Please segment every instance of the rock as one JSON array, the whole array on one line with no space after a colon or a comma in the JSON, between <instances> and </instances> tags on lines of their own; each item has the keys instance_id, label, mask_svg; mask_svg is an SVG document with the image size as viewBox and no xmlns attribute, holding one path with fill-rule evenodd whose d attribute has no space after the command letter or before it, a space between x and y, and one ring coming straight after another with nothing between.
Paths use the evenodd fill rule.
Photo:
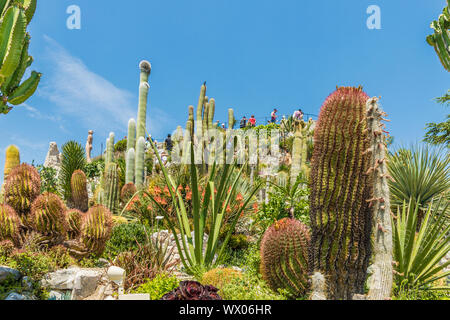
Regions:
<instances>
[{"instance_id":1,"label":"rock","mask_svg":"<svg viewBox=\"0 0 450 320\"><path fill-rule=\"evenodd\" d=\"M24 276L22 279L21 284L22 284L22 288L27 291L32 291L33 289L33 284L31 280L28 276Z\"/></svg>"},{"instance_id":2,"label":"rock","mask_svg":"<svg viewBox=\"0 0 450 320\"><path fill-rule=\"evenodd\" d=\"M74 283L77 272L81 269L75 268L70 268L68 269L58 270L54 272L46 274L41 281L41 285L46 288L57 290L72 290L74 287Z\"/></svg>"},{"instance_id":3,"label":"rock","mask_svg":"<svg viewBox=\"0 0 450 320\"><path fill-rule=\"evenodd\" d=\"M96 270L81 270L77 272L74 283L74 289L72 293L72 300L81 300L93 294L96 290L100 279L103 272Z\"/></svg>"},{"instance_id":4,"label":"rock","mask_svg":"<svg viewBox=\"0 0 450 320\"><path fill-rule=\"evenodd\" d=\"M19 294L15 292L11 292L5 299L6 300L37 300L37 299L34 295L28 294Z\"/></svg>"},{"instance_id":5,"label":"rock","mask_svg":"<svg viewBox=\"0 0 450 320\"><path fill-rule=\"evenodd\" d=\"M14 281L16 281L20 280L21 276L21 274L18 270L14 269L4 266L0 266L0 283L8 279L14 279Z\"/></svg>"},{"instance_id":6,"label":"rock","mask_svg":"<svg viewBox=\"0 0 450 320\"><path fill-rule=\"evenodd\" d=\"M98 261L98 266L103 267L108 267L110 266L110 262L107 260L103 258L100 258Z\"/></svg>"},{"instance_id":7,"label":"rock","mask_svg":"<svg viewBox=\"0 0 450 320\"><path fill-rule=\"evenodd\" d=\"M49 292L49 296L48 300L70 300L71 298L72 293L70 290L60 291L56 291L54 290Z\"/></svg>"},{"instance_id":8,"label":"rock","mask_svg":"<svg viewBox=\"0 0 450 320\"><path fill-rule=\"evenodd\" d=\"M44 163L44 167L50 168L54 168L55 170L59 171L61 164L61 155L58 149L56 142L50 142L49 149Z\"/></svg>"}]
</instances>

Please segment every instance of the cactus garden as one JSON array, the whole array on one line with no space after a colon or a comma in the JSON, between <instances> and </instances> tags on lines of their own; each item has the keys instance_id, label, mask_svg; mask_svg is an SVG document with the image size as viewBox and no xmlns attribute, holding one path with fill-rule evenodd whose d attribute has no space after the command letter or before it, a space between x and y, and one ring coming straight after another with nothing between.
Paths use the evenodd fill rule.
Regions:
<instances>
[{"instance_id":1,"label":"cactus garden","mask_svg":"<svg viewBox=\"0 0 450 320\"><path fill-rule=\"evenodd\" d=\"M55 0L0 0L0 154L2 166L0 200L0 300L349 300L450 300L450 198L449 115L444 123L437 103L449 106L448 75L450 71L450 2L442 0L437 11L431 4L420 4L431 18L421 19L408 34L415 50L404 57L404 42L390 49L376 34L394 26L377 28L371 17L358 33L358 47L339 40L333 54L305 47L301 51L284 34L268 40L269 48L257 40L260 35L273 36L256 17L246 18L235 10L236 19L249 19L259 27L254 38L242 37L241 30L229 32L238 38L232 50L224 56L220 30L192 31L205 25L186 26L186 37L171 41L174 29L160 28L143 13L117 30L125 48L116 49L118 38L97 32L102 27L82 18L83 7L69 6L67 28L58 33L44 15L57 7ZM393 60L409 59L407 72L380 55L395 53ZM85 11L118 19L113 11L105 13L94 4L88 4ZM293 25L299 23L289 12L290 6L305 9L306 5L290 3L282 12ZM174 12L175 24L187 23L179 8ZM208 4L206 11L230 10L216 4ZM303 32L295 36L303 43L314 42ZM208 25L216 23L204 13L198 18ZM168 7L161 5L161 17L172 16ZM96 34L81 47L76 40ZM274 13L281 29L288 23ZM279 45L294 54L273 50ZM71 36L76 43L60 43ZM157 9L155 4L148 4L148 12ZM39 72L29 70L34 61ZM361 55L374 54L364 62Z\"/></svg>"}]
</instances>

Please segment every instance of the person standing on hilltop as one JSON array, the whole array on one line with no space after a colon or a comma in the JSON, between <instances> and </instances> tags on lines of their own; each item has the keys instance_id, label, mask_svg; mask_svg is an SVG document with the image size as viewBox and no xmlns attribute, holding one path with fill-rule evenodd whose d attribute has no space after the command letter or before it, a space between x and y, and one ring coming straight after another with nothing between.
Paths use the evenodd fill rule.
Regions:
<instances>
[{"instance_id":1,"label":"person standing on hilltop","mask_svg":"<svg viewBox=\"0 0 450 320\"><path fill-rule=\"evenodd\" d=\"M270 122L272 123L276 123L277 116L276 114L278 110L275 108L271 114L271 118Z\"/></svg>"},{"instance_id":2,"label":"person standing on hilltop","mask_svg":"<svg viewBox=\"0 0 450 320\"><path fill-rule=\"evenodd\" d=\"M245 116L244 115L240 122L240 129L241 129L245 128L247 124L247 120Z\"/></svg>"},{"instance_id":3,"label":"person standing on hilltop","mask_svg":"<svg viewBox=\"0 0 450 320\"><path fill-rule=\"evenodd\" d=\"M303 115L304 115L301 109L299 109L295 111L293 115L293 119L296 120L301 121L299 120L303 120Z\"/></svg>"},{"instance_id":4,"label":"person standing on hilltop","mask_svg":"<svg viewBox=\"0 0 450 320\"><path fill-rule=\"evenodd\" d=\"M247 121L249 122L251 127L255 127L256 123L256 120L254 115L252 115L250 119Z\"/></svg>"}]
</instances>

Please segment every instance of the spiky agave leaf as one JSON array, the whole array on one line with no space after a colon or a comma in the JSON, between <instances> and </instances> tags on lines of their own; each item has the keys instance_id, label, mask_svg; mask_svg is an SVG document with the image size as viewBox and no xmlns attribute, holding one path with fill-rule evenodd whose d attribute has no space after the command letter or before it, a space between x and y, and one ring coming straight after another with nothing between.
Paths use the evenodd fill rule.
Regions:
<instances>
[{"instance_id":1,"label":"spiky agave leaf","mask_svg":"<svg viewBox=\"0 0 450 320\"><path fill-rule=\"evenodd\" d=\"M77 170L83 170L85 166L85 151L83 147L78 143L74 141L70 141L62 146L61 165L61 169L59 175L59 183L63 192L63 197L67 202L70 207L73 201L72 197L71 182L72 174Z\"/></svg>"}]
</instances>

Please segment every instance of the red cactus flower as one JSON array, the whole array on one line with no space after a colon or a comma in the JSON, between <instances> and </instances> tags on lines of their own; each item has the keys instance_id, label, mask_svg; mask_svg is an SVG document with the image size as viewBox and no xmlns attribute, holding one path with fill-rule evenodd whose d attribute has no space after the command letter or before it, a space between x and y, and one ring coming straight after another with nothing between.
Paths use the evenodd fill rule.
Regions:
<instances>
[{"instance_id":1,"label":"red cactus flower","mask_svg":"<svg viewBox=\"0 0 450 320\"><path fill-rule=\"evenodd\" d=\"M253 205L253 209L256 214L258 211L258 204L256 201Z\"/></svg>"},{"instance_id":2,"label":"red cactus flower","mask_svg":"<svg viewBox=\"0 0 450 320\"><path fill-rule=\"evenodd\" d=\"M169 196L170 194L170 192L167 186L165 186L164 189L164 193Z\"/></svg>"},{"instance_id":3,"label":"red cactus flower","mask_svg":"<svg viewBox=\"0 0 450 320\"><path fill-rule=\"evenodd\" d=\"M231 208L229 204L226 209L227 214L228 213L231 213L232 209L231 211Z\"/></svg>"},{"instance_id":4,"label":"red cactus flower","mask_svg":"<svg viewBox=\"0 0 450 320\"><path fill-rule=\"evenodd\" d=\"M188 201L192 199L192 191L191 193L190 191L186 193L186 200L188 200Z\"/></svg>"},{"instance_id":5,"label":"red cactus flower","mask_svg":"<svg viewBox=\"0 0 450 320\"><path fill-rule=\"evenodd\" d=\"M236 197L236 201L240 202L243 201L243 197L241 193L239 193Z\"/></svg>"},{"instance_id":6,"label":"red cactus flower","mask_svg":"<svg viewBox=\"0 0 450 320\"><path fill-rule=\"evenodd\" d=\"M155 186L153 190L154 193L157 194L161 194L161 189L157 186Z\"/></svg>"}]
</instances>

